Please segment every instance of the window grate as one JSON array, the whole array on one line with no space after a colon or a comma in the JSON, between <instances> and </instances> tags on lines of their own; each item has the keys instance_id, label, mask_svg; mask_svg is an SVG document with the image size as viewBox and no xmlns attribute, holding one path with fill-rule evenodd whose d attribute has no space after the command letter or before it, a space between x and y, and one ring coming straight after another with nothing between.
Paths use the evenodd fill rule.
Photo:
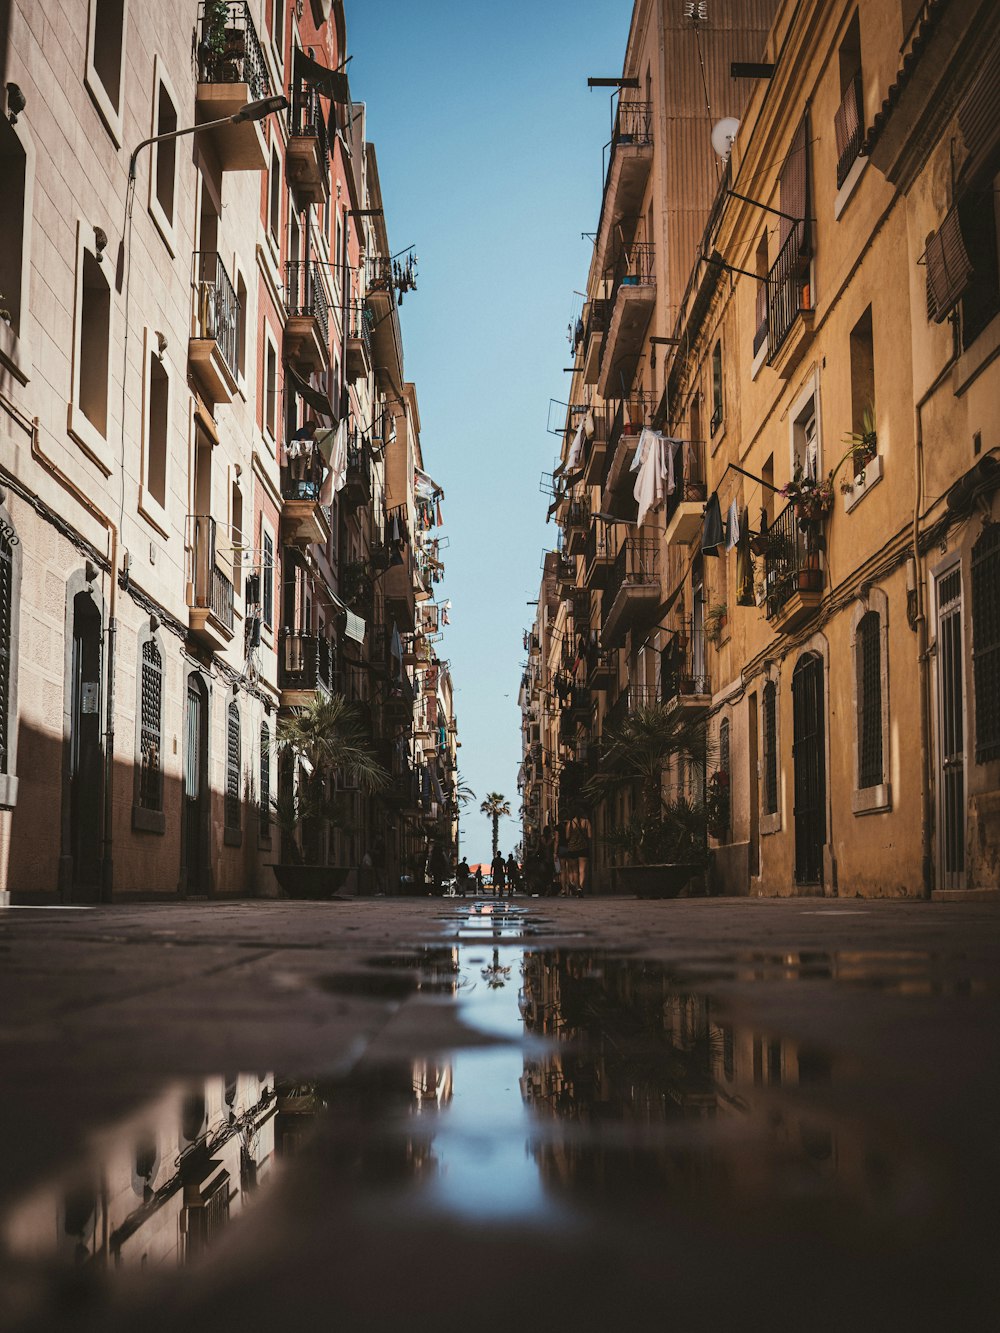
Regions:
<instances>
[{"instance_id":1,"label":"window grate","mask_svg":"<svg viewBox=\"0 0 1000 1333\"><path fill-rule=\"evenodd\" d=\"M776 688L773 682L768 682L763 689L764 741L765 771L764 778L765 811L769 814L777 813L778 806L778 772L776 742Z\"/></svg>"},{"instance_id":2,"label":"window grate","mask_svg":"<svg viewBox=\"0 0 1000 1333\"><path fill-rule=\"evenodd\" d=\"M239 713L237 705L234 701L228 708L227 733L227 761L225 803L225 826L231 829L239 829L241 825L240 773L241 769L241 742Z\"/></svg>"},{"instance_id":3,"label":"window grate","mask_svg":"<svg viewBox=\"0 0 1000 1333\"><path fill-rule=\"evenodd\" d=\"M972 550L972 619L976 762L983 763L1000 758L1000 525L994 523L985 529Z\"/></svg>"},{"instance_id":4,"label":"window grate","mask_svg":"<svg viewBox=\"0 0 1000 1333\"><path fill-rule=\"evenodd\" d=\"M270 836L271 815L270 774L270 731L267 723L262 723L260 733L260 792L259 825L260 837L265 838Z\"/></svg>"},{"instance_id":5,"label":"window grate","mask_svg":"<svg viewBox=\"0 0 1000 1333\"><path fill-rule=\"evenodd\" d=\"M883 781L882 694L881 653L881 619L877 612L869 611L860 619L856 639L856 663L858 698L858 734L859 788L864 789L879 786Z\"/></svg>"},{"instance_id":6,"label":"window grate","mask_svg":"<svg viewBox=\"0 0 1000 1333\"><path fill-rule=\"evenodd\" d=\"M7 537L0 532L0 773L6 773L8 769L11 651L13 595L13 559L11 543Z\"/></svg>"},{"instance_id":7,"label":"window grate","mask_svg":"<svg viewBox=\"0 0 1000 1333\"><path fill-rule=\"evenodd\" d=\"M141 808L153 811L162 811L162 744L161 739L162 717L162 656L155 641L149 640L143 644L140 680L140 750L141 754L138 803Z\"/></svg>"},{"instance_id":8,"label":"window grate","mask_svg":"<svg viewBox=\"0 0 1000 1333\"><path fill-rule=\"evenodd\" d=\"M263 591L262 613L264 624L269 627L273 626L274 551L272 537L265 531L262 535L262 563Z\"/></svg>"}]
</instances>

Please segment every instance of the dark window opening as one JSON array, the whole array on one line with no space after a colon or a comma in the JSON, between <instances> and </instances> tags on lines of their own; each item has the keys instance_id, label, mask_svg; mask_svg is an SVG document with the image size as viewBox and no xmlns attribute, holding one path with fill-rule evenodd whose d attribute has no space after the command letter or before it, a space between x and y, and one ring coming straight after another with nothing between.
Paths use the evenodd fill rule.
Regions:
<instances>
[{"instance_id":1,"label":"dark window opening","mask_svg":"<svg viewBox=\"0 0 1000 1333\"><path fill-rule=\"evenodd\" d=\"M869 611L859 621L856 637L856 664L858 699L858 724L859 788L864 789L882 785L884 772L882 722L881 620L877 612Z\"/></svg>"},{"instance_id":2,"label":"dark window opening","mask_svg":"<svg viewBox=\"0 0 1000 1333\"><path fill-rule=\"evenodd\" d=\"M120 90L122 59L122 49L124 38L124 0L94 0L96 7L92 59L94 68L116 113L120 106Z\"/></svg>"},{"instance_id":3,"label":"dark window opening","mask_svg":"<svg viewBox=\"0 0 1000 1333\"><path fill-rule=\"evenodd\" d=\"M161 811L163 807L162 782L162 657L155 641L149 640L143 644L140 683L140 767L138 805L146 810Z\"/></svg>"},{"instance_id":4,"label":"dark window opening","mask_svg":"<svg viewBox=\"0 0 1000 1333\"><path fill-rule=\"evenodd\" d=\"M985 529L972 550L972 618L976 761L982 763L1000 758L1000 525L992 524Z\"/></svg>"},{"instance_id":5,"label":"dark window opening","mask_svg":"<svg viewBox=\"0 0 1000 1333\"><path fill-rule=\"evenodd\" d=\"M83 277L81 299L81 313L78 352L79 356L79 405L83 414L103 437L107 431L110 318L110 290L102 268L93 254L86 250L83 255Z\"/></svg>"},{"instance_id":6,"label":"dark window opening","mask_svg":"<svg viewBox=\"0 0 1000 1333\"><path fill-rule=\"evenodd\" d=\"M774 814L778 810L778 771L776 737L776 688L774 683L769 681L764 688L762 695L765 769L764 774L764 802L766 814Z\"/></svg>"},{"instance_id":7,"label":"dark window opening","mask_svg":"<svg viewBox=\"0 0 1000 1333\"><path fill-rule=\"evenodd\" d=\"M998 261L998 210L1000 206L996 192L1000 185L1000 176L984 188L968 192L958 203L959 224L971 268L971 276L962 298L962 346L968 348L1000 310L1000 265Z\"/></svg>"},{"instance_id":8,"label":"dark window opening","mask_svg":"<svg viewBox=\"0 0 1000 1333\"><path fill-rule=\"evenodd\" d=\"M176 152L176 140L170 140L156 144L155 179L155 195L167 223L173 224ZM157 102L156 134L167 134L177 130L177 112L164 85L160 83Z\"/></svg>"}]
</instances>

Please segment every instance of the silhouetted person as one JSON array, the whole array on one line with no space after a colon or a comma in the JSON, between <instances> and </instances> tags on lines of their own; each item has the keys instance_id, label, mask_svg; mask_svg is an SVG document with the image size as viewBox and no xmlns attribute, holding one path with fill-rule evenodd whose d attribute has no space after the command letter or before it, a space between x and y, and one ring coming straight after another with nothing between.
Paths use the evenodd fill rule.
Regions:
<instances>
[{"instance_id":1,"label":"silhouetted person","mask_svg":"<svg viewBox=\"0 0 1000 1333\"><path fill-rule=\"evenodd\" d=\"M456 886L457 890L464 899L467 895L467 891L470 875L471 873L467 858L463 857L457 868L456 877Z\"/></svg>"},{"instance_id":2,"label":"silhouetted person","mask_svg":"<svg viewBox=\"0 0 1000 1333\"><path fill-rule=\"evenodd\" d=\"M493 859L491 867L492 881L495 896L502 897L505 884L505 863L501 852L498 850Z\"/></svg>"},{"instance_id":3,"label":"silhouetted person","mask_svg":"<svg viewBox=\"0 0 1000 1333\"><path fill-rule=\"evenodd\" d=\"M520 869L512 852L507 858L506 867L506 872L508 893L508 897L513 897L515 890L520 887Z\"/></svg>"}]
</instances>

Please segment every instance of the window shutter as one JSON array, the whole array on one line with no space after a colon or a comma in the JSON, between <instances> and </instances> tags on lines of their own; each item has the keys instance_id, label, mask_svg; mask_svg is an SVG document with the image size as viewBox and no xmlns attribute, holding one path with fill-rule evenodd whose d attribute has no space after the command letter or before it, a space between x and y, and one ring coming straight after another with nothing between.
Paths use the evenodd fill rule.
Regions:
<instances>
[{"instance_id":1,"label":"window shutter","mask_svg":"<svg viewBox=\"0 0 1000 1333\"><path fill-rule=\"evenodd\" d=\"M799 255L804 258L811 255L811 230L808 218L809 210L809 158L808 115L804 115L794 135L780 175L780 211L802 221L798 222L799 242ZM789 218L781 217L780 222L780 240L784 243L795 224Z\"/></svg>"},{"instance_id":2,"label":"window shutter","mask_svg":"<svg viewBox=\"0 0 1000 1333\"><path fill-rule=\"evenodd\" d=\"M933 304L933 317L935 322L942 323L967 288L973 271L962 235L957 208L953 207L945 217L938 231L930 238L925 255L927 265L930 300Z\"/></svg>"},{"instance_id":3,"label":"window shutter","mask_svg":"<svg viewBox=\"0 0 1000 1333\"><path fill-rule=\"evenodd\" d=\"M994 60L988 59L985 67L970 89L958 111L958 124L969 156L963 169L963 178L970 181L991 158L1000 141L1000 85Z\"/></svg>"}]
</instances>

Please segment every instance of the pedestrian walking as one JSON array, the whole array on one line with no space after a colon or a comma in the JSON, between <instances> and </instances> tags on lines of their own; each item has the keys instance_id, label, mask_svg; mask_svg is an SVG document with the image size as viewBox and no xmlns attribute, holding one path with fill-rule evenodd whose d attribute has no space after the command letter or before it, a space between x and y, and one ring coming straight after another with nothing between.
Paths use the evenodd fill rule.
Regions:
<instances>
[{"instance_id":1,"label":"pedestrian walking","mask_svg":"<svg viewBox=\"0 0 1000 1333\"><path fill-rule=\"evenodd\" d=\"M567 823L565 833L565 857L564 861L566 885L565 890L569 896L582 897L589 863L591 838L591 826L586 817L577 811Z\"/></svg>"},{"instance_id":2,"label":"pedestrian walking","mask_svg":"<svg viewBox=\"0 0 1000 1333\"><path fill-rule=\"evenodd\" d=\"M477 895L482 895L484 892L484 884L481 864L477 865L475 873L475 886Z\"/></svg>"},{"instance_id":3,"label":"pedestrian walking","mask_svg":"<svg viewBox=\"0 0 1000 1333\"><path fill-rule=\"evenodd\" d=\"M463 857L458 865L456 873L456 889L460 896L466 898L470 875L470 868L466 857Z\"/></svg>"},{"instance_id":4,"label":"pedestrian walking","mask_svg":"<svg viewBox=\"0 0 1000 1333\"><path fill-rule=\"evenodd\" d=\"M494 893L495 897L502 897L506 879L505 870L505 863L501 852L498 850L493 859L491 867L492 881Z\"/></svg>"},{"instance_id":5,"label":"pedestrian walking","mask_svg":"<svg viewBox=\"0 0 1000 1333\"><path fill-rule=\"evenodd\" d=\"M506 867L506 872L508 895L509 899L513 897L515 890L520 888L520 881L521 879L520 868L512 852L507 858Z\"/></svg>"}]
</instances>

